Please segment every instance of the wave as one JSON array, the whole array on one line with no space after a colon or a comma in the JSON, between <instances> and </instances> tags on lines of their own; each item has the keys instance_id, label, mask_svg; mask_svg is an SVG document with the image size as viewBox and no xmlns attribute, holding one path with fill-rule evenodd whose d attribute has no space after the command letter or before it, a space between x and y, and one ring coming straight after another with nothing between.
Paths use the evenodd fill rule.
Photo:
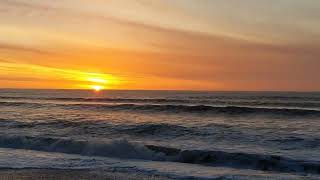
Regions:
<instances>
[{"instance_id":1,"label":"wave","mask_svg":"<svg viewBox=\"0 0 320 180\"><path fill-rule=\"evenodd\" d=\"M178 136L189 135L194 134L195 132L192 128L188 128L183 126L168 124L144 124L140 125L136 125L125 127L121 127L121 129L117 128L117 133L119 133L123 132L135 135L158 135L156 136L162 135L174 137Z\"/></svg>"},{"instance_id":2,"label":"wave","mask_svg":"<svg viewBox=\"0 0 320 180\"><path fill-rule=\"evenodd\" d=\"M24 128L34 128L37 130L45 128L54 128L56 129L71 128L75 130L84 131L87 133L104 134L110 133L117 134L127 134L135 136L163 136L167 137L190 136L192 135L197 136L202 136L214 134L206 131L202 131L200 127L187 127L179 125L170 124L164 123L158 124L148 123L144 124L120 125L115 125L99 121L92 121L94 120L86 121L75 121L61 120L39 121L20 121L5 119L0 119L0 127L13 128L19 129Z\"/></svg>"},{"instance_id":3,"label":"wave","mask_svg":"<svg viewBox=\"0 0 320 180\"><path fill-rule=\"evenodd\" d=\"M305 138L289 136L290 137L279 138L267 140L271 142L277 143L280 145L285 147L286 149L290 148L297 149L301 148L304 149L315 149L320 147L320 139L318 138Z\"/></svg>"},{"instance_id":4,"label":"wave","mask_svg":"<svg viewBox=\"0 0 320 180\"><path fill-rule=\"evenodd\" d=\"M119 158L140 159L158 161L166 161L195 164L200 164L210 166L223 166L261 170L268 171L291 172L295 172L320 174L320 162L316 162L290 159L285 157L269 155L241 153L234 153L222 151L188 150L183 150L174 148L151 145L146 145L128 142L127 140L116 140L108 142L85 141L69 139L22 136L0 136L0 147L5 148L25 149L41 151L66 153L71 154L78 154L87 156L91 156L114 157Z\"/></svg>"},{"instance_id":5,"label":"wave","mask_svg":"<svg viewBox=\"0 0 320 180\"><path fill-rule=\"evenodd\" d=\"M35 103L31 102L0 102L0 108L1 106L4 107L22 107L27 108L25 107L32 108L40 108L45 106L47 104L43 104L34 102Z\"/></svg>"},{"instance_id":6,"label":"wave","mask_svg":"<svg viewBox=\"0 0 320 180\"><path fill-rule=\"evenodd\" d=\"M162 153L155 152L142 145L135 143L130 143L126 140L116 140L108 142L103 142L89 141L68 139L56 138L50 138L26 136L0 136L0 147L4 148L25 149L41 151L54 152L66 153L71 154L77 154L89 156L117 157L120 158L144 159L149 160L162 160L164 154Z\"/></svg>"},{"instance_id":7,"label":"wave","mask_svg":"<svg viewBox=\"0 0 320 180\"><path fill-rule=\"evenodd\" d=\"M0 95L0 99L14 99L19 100L23 99L28 100L48 100L70 102L90 102L113 103L139 103L148 104L152 103L157 104L179 104L200 105L198 104L204 105L208 105L241 106L259 106L282 107L291 107L314 108L320 108L320 101L311 101L307 99L306 101L302 100L284 100L280 101L279 99L273 99L275 100L257 98L249 99L234 99L229 97L225 97L224 99L219 98L207 99L188 99L166 98L65 98L61 97L55 98L39 97L41 98L27 97L29 98L23 97L1 97Z\"/></svg>"},{"instance_id":8,"label":"wave","mask_svg":"<svg viewBox=\"0 0 320 180\"><path fill-rule=\"evenodd\" d=\"M254 154L242 153L236 153L221 151L190 150L182 150L174 148L161 147L159 146L147 145L148 148L156 152L160 152L165 154L168 156L167 160L178 162L196 164L201 164L211 166L229 166L233 167L251 169L267 171L290 172L296 172L309 173L320 174L320 162L313 162L300 160L296 160L284 157L273 155Z\"/></svg>"},{"instance_id":9,"label":"wave","mask_svg":"<svg viewBox=\"0 0 320 180\"><path fill-rule=\"evenodd\" d=\"M252 107L230 106L218 106L196 105L165 105L149 104L145 105L131 104L74 104L70 105L65 105L70 108L79 107L88 108L92 108L100 110L118 110L133 111L156 112L181 113L202 113L228 115L262 115L260 114L269 115L294 116L320 116L320 111L316 110L306 109L299 109L277 108L260 108Z\"/></svg>"},{"instance_id":10,"label":"wave","mask_svg":"<svg viewBox=\"0 0 320 180\"><path fill-rule=\"evenodd\" d=\"M133 111L152 112L184 113L193 113L225 115L253 115L288 116L300 117L307 116L313 116L320 117L320 110L307 109L275 108L252 107L234 106L219 106L197 105L173 105L145 104L142 105L138 104L66 104L44 103L20 102L0 102L0 106L20 106L36 108L37 107L41 107L47 105L53 105L57 107L61 106L61 107L69 109L80 109L103 110Z\"/></svg>"},{"instance_id":11,"label":"wave","mask_svg":"<svg viewBox=\"0 0 320 180\"><path fill-rule=\"evenodd\" d=\"M246 133L230 125L211 123L200 126L187 126L164 123L154 123L132 124L113 124L106 122L87 120L83 121L65 120L34 121L20 121L4 119L0 119L0 128L13 129L16 131L43 131L50 128L52 131L57 132L68 130L68 136L79 135L86 135L90 134L96 137L115 137L114 134L119 137L128 136L138 138L161 138L166 139L182 138L186 139L198 138L207 142L207 140L218 142L225 141L238 141L242 139L245 141L249 134ZM256 136L250 137L258 141L261 137L265 140L264 142L272 146L288 150L306 150L304 149L315 150L320 148L320 138L315 137L282 135L276 136L266 134L258 137ZM223 139L221 139L221 133L223 133Z\"/></svg>"},{"instance_id":12,"label":"wave","mask_svg":"<svg viewBox=\"0 0 320 180\"><path fill-rule=\"evenodd\" d=\"M194 99L214 99L231 100L235 99L242 100L250 100L254 99L263 100L267 100L280 101L278 100L287 101L320 101L320 93L309 93L302 95L288 95L288 93L284 93L283 95L262 95L261 93L255 94L257 95L251 94L233 95L231 92L231 94L221 95L216 95L202 96L204 95L198 96L189 96L185 98Z\"/></svg>"}]
</instances>

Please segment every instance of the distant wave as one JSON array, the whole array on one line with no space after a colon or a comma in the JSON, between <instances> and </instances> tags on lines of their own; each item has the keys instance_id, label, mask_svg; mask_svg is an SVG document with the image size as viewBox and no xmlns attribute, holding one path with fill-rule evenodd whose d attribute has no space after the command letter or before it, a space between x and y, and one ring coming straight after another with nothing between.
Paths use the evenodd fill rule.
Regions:
<instances>
[{"instance_id":1,"label":"distant wave","mask_svg":"<svg viewBox=\"0 0 320 180\"><path fill-rule=\"evenodd\" d=\"M170 105L148 104L66 104L44 103L22 102L0 102L0 106L21 106L34 108L37 107L52 105L59 107L74 109L80 109L103 110L107 110L130 111L155 112L181 113L200 113L228 115L264 115L279 116L277 115L286 116L313 116L320 117L320 110L304 109L276 108L249 107L233 106L219 106L197 105L176 105L172 104Z\"/></svg>"},{"instance_id":2,"label":"distant wave","mask_svg":"<svg viewBox=\"0 0 320 180\"><path fill-rule=\"evenodd\" d=\"M172 137L187 135L195 135L197 132L197 135L204 135L205 132L197 131L194 130L194 128L170 124L142 124L138 125L134 125L118 128L120 127L115 127L118 134L124 132L128 134L139 135L147 135L147 136L151 135L155 135L159 136L163 135L167 136Z\"/></svg>"},{"instance_id":3,"label":"distant wave","mask_svg":"<svg viewBox=\"0 0 320 180\"><path fill-rule=\"evenodd\" d=\"M23 136L12 136L2 135L0 138L0 147L5 148L25 149L41 151L58 152L72 154L78 154L88 156L96 156L111 157L124 158L141 159L157 161L168 161L195 164L201 164L211 166L226 166L270 171L289 172L296 172L320 174L320 162L314 162L291 159L279 156L257 154L239 153L235 153L220 151L187 150L183 150L167 147L131 143L125 140L116 140L108 142L97 142L76 140L70 139L50 138Z\"/></svg>"},{"instance_id":4,"label":"distant wave","mask_svg":"<svg viewBox=\"0 0 320 180\"><path fill-rule=\"evenodd\" d=\"M96 133L100 131L103 134L107 133L120 134L127 134L137 136L149 136L153 135L155 136L178 137L176 136L194 135L199 136L210 135L211 133L206 131L202 131L200 127L187 127L179 125L169 124L164 123L156 124L149 123L141 124L123 125L125 124L119 125L113 125L105 122L101 123L101 121L91 121L93 120L87 121L60 120L38 121L20 121L5 119L0 119L0 127L13 128L39 128L37 129L46 128L59 128L57 129L65 128L86 129L86 132L92 129Z\"/></svg>"},{"instance_id":5,"label":"distant wave","mask_svg":"<svg viewBox=\"0 0 320 180\"><path fill-rule=\"evenodd\" d=\"M24 107L35 108L39 108L44 106L45 104L38 103L26 102L0 102L0 108L1 106L16 107Z\"/></svg>"},{"instance_id":6,"label":"distant wave","mask_svg":"<svg viewBox=\"0 0 320 180\"><path fill-rule=\"evenodd\" d=\"M0 99L23 100L50 100L54 101L75 102L88 102L111 103L130 103L153 104L179 104L200 105L198 104L205 105L213 105L236 106L249 106L253 107L257 106L278 107L290 107L295 108L293 107L310 108L320 108L320 100L313 100L307 99L305 102L304 99L290 99L287 101L283 100L279 102L279 99L265 99L256 97L252 99L230 99L230 97L225 99L221 99L221 97L217 98L209 99L211 98L205 99L187 99L165 98L61 98L63 97L55 98L51 98L43 97L39 98L31 97L25 98L27 97L1 97L0 95Z\"/></svg>"},{"instance_id":7,"label":"distant wave","mask_svg":"<svg viewBox=\"0 0 320 180\"><path fill-rule=\"evenodd\" d=\"M312 93L314 94L310 94L303 96L298 96L300 95L294 96L295 95L291 96L286 94L282 95L264 95L260 94L254 95L253 94L247 95L223 95L216 95L210 96L212 95L206 96L189 96L185 98L192 99L215 99L228 100L232 99L245 100L259 99L262 100L276 100L289 101L287 100L294 101L320 101L320 93Z\"/></svg>"},{"instance_id":8,"label":"distant wave","mask_svg":"<svg viewBox=\"0 0 320 180\"><path fill-rule=\"evenodd\" d=\"M206 113L210 114L233 115L272 115L293 116L320 116L320 111L316 110L306 109L300 109L278 108L258 108L252 107L230 106L219 106L197 105L169 105L147 104L143 105L135 104L74 104L70 105L65 105L66 107L73 108L85 108L89 109L91 108L99 110L117 110L132 111L155 112L181 113Z\"/></svg>"},{"instance_id":9,"label":"distant wave","mask_svg":"<svg viewBox=\"0 0 320 180\"><path fill-rule=\"evenodd\" d=\"M269 141L277 143L287 148L304 149L312 149L319 148L320 146L320 139L318 138L303 138L299 137L289 136L290 137L280 138L278 136L278 138L267 140Z\"/></svg>"},{"instance_id":10,"label":"distant wave","mask_svg":"<svg viewBox=\"0 0 320 180\"><path fill-rule=\"evenodd\" d=\"M34 121L20 121L0 118L0 128L4 128L15 129L15 131L21 131L18 129L28 129L28 131L39 131L48 129L60 131L64 129L73 130L67 134L70 135L80 135L80 133L89 134L93 134L97 137L104 137L118 135L120 136L127 135L134 137L145 138L145 137L152 138L168 138L172 139L181 137L186 138L208 138L212 141L221 141L220 133L223 132L223 140L231 140L240 139L239 141L243 140L250 135L240 131L234 127L229 125L211 123L213 124L205 124L202 126L187 126L164 123L152 123L130 124L111 124L106 121L101 122L101 121L88 120L84 121L70 120L56 120ZM311 149L317 150L316 149L320 148L320 139L316 137L300 137L286 135L288 136L265 136L262 138L266 138L265 143L270 143L274 146L282 148L298 150ZM234 135L235 132L238 135Z\"/></svg>"}]
</instances>

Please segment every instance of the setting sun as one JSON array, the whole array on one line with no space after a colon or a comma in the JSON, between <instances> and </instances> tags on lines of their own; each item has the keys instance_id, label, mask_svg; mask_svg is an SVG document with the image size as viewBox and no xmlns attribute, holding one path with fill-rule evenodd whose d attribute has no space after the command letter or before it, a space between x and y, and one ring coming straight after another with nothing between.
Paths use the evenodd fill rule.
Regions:
<instances>
[{"instance_id":1,"label":"setting sun","mask_svg":"<svg viewBox=\"0 0 320 180\"><path fill-rule=\"evenodd\" d=\"M78 87L82 89L92 89L96 91L99 91L106 88L111 89L115 88L117 85L122 84L123 81L119 78L110 74L96 73L82 73L77 75L78 77L77 76L78 83L79 81Z\"/></svg>"},{"instance_id":2,"label":"setting sun","mask_svg":"<svg viewBox=\"0 0 320 180\"><path fill-rule=\"evenodd\" d=\"M104 87L99 85L95 85L91 86L92 89L96 91L100 91L104 89Z\"/></svg>"}]
</instances>

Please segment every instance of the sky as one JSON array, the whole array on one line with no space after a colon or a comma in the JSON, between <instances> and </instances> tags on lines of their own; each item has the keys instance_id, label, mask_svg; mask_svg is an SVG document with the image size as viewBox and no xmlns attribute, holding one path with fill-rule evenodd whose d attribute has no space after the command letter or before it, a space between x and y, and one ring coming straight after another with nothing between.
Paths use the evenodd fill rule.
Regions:
<instances>
[{"instance_id":1,"label":"sky","mask_svg":"<svg viewBox=\"0 0 320 180\"><path fill-rule=\"evenodd\" d=\"M61 1L43 0L0 0L0 88L88 89L129 89L162 90L273 91L320 91L320 0L266 0L262 1L252 0L107 0L65 0Z\"/></svg>"}]
</instances>

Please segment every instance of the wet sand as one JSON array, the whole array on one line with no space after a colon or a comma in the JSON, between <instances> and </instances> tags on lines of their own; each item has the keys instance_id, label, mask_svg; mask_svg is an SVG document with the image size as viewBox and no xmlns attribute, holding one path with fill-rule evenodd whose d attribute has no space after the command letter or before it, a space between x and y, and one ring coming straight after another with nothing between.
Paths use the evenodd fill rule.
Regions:
<instances>
[{"instance_id":1,"label":"wet sand","mask_svg":"<svg viewBox=\"0 0 320 180\"><path fill-rule=\"evenodd\" d=\"M167 178L154 176L150 176L139 174L129 173L109 172L105 172L85 170L66 170L32 169L25 169L21 170L17 169L5 169L0 171L0 180L58 180L56 179L63 180L170 180Z\"/></svg>"}]
</instances>

